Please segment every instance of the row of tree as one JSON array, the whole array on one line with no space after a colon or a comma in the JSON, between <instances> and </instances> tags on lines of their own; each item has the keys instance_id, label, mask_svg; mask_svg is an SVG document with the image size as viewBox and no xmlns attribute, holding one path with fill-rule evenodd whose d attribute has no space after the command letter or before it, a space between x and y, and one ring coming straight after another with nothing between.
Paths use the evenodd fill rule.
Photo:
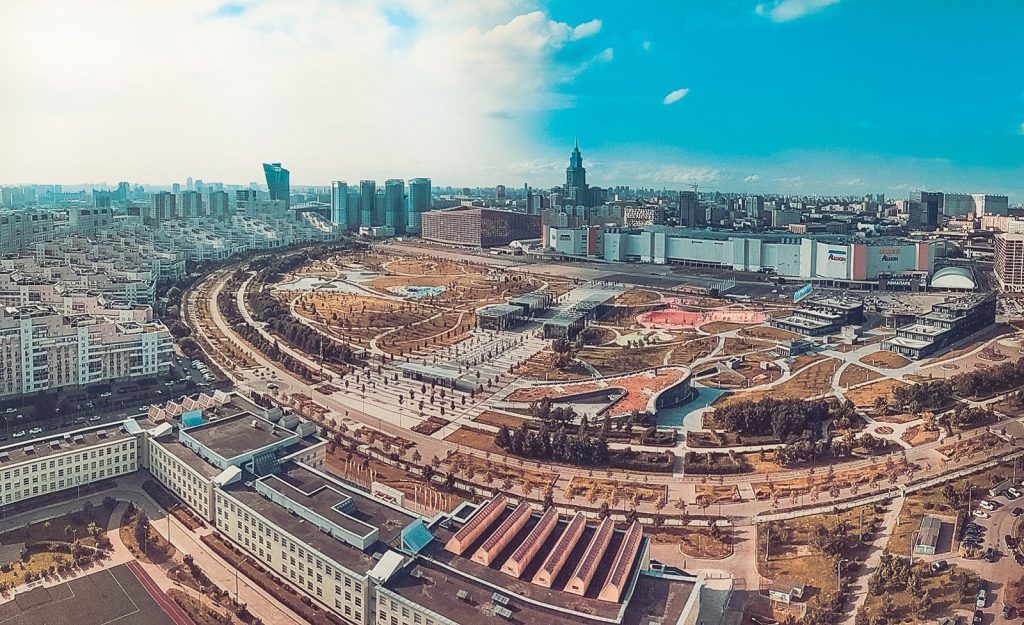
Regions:
<instances>
[{"instance_id":1,"label":"row of tree","mask_svg":"<svg viewBox=\"0 0 1024 625\"><path fill-rule=\"evenodd\" d=\"M603 435L593 437L588 435L568 434L563 427L552 433L548 426L542 426L540 430L532 430L522 423L514 431L502 425L495 437L496 445L514 455L542 460L551 460L581 466L607 466L609 459L609 450L607 442Z\"/></svg>"},{"instance_id":2,"label":"row of tree","mask_svg":"<svg viewBox=\"0 0 1024 625\"><path fill-rule=\"evenodd\" d=\"M819 437L808 433L820 430L820 424L841 412L847 410L846 406L820 400L813 401L767 398L759 401L744 400L717 409L714 413L714 420L721 428L744 435L753 436L772 436L784 441L803 436L814 439Z\"/></svg>"}]
</instances>

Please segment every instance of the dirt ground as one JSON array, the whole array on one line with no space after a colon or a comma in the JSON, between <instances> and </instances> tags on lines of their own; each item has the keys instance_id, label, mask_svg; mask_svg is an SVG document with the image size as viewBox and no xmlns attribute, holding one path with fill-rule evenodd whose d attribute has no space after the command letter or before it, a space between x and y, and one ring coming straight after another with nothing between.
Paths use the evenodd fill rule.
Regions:
<instances>
[{"instance_id":1,"label":"dirt ground","mask_svg":"<svg viewBox=\"0 0 1024 625\"><path fill-rule=\"evenodd\" d=\"M801 399L815 396L827 392L831 387L831 381L835 365L840 361L829 358L806 367L790 379L769 389L757 390L735 393L729 395L716 402L717 405L726 405L745 400L757 401L769 397L780 399Z\"/></svg>"},{"instance_id":2,"label":"dirt ground","mask_svg":"<svg viewBox=\"0 0 1024 625\"><path fill-rule=\"evenodd\" d=\"M859 360L864 363L878 368L889 369L898 369L910 364L910 360L899 354L888 351L880 351L866 355Z\"/></svg>"},{"instance_id":3,"label":"dirt ground","mask_svg":"<svg viewBox=\"0 0 1024 625\"><path fill-rule=\"evenodd\" d=\"M840 376L839 381L840 386L847 389L855 385L865 383L882 377L882 375L876 372L859 365L851 364L844 370Z\"/></svg>"},{"instance_id":4,"label":"dirt ground","mask_svg":"<svg viewBox=\"0 0 1024 625\"><path fill-rule=\"evenodd\" d=\"M880 395L891 396L893 388L909 386L904 382L890 378L886 378L877 382L856 388L845 393L846 398L853 402L859 408L867 408L874 405L875 398Z\"/></svg>"}]
</instances>

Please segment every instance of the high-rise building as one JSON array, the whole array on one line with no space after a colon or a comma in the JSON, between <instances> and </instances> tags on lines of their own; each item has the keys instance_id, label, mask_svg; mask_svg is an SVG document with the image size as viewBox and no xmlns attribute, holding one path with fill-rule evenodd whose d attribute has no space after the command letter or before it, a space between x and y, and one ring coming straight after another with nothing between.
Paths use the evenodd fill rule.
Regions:
<instances>
[{"instance_id":1,"label":"high-rise building","mask_svg":"<svg viewBox=\"0 0 1024 625\"><path fill-rule=\"evenodd\" d=\"M178 215L183 219L195 218L205 216L202 199L202 196L196 191L191 190L180 193L178 207Z\"/></svg>"},{"instance_id":2,"label":"high-rise building","mask_svg":"<svg viewBox=\"0 0 1024 625\"><path fill-rule=\"evenodd\" d=\"M964 193L943 193L942 212L945 216L954 217L965 216L974 212L974 201L971 195Z\"/></svg>"},{"instance_id":3,"label":"high-rise building","mask_svg":"<svg viewBox=\"0 0 1024 625\"><path fill-rule=\"evenodd\" d=\"M349 198L349 189L347 183L342 181L333 181L331 189L331 222L340 228L345 229L350 229L348 200Z\"/></svg>"},{"instance_id":4,"label":"high-rise building","mask_svg":"<svg viewBox=\"0 0 1024 625\"><path fill-rule=\"evenodd\" d=\"M360 215L359 226L368 226L381 225L374 222L374 217L376 197L376 183L372 180L360 180L360 200L359 204L360 210Z\"/></svg>"},{"instance_id":5,"label":"high-rise building","mask_svg":"<svg viewBox=\"0 0 1024 625\"><path fill-rule=\"evenodd\" d=\"M151 208L149 217L146 221L151 224L156 224L176 218L177 214L176 207L176 194L165 191L161 191L152 195L151 200Z\"/></svg>"},{"instance_id":6,"label":"high-rise building","mask_svg":"<svg viewBox=\"0 0 1024 625\"><path fill-rule=\"evenodd\" d=\"M284 200L286 208L290 206L290 172L281 166L281 163L264 163L263 166L270 195L270 200Z\"/></svg>"},{"instance_id":7,"label":"high-rise building","mask_svg":"<svg viewBox=\"0 0 1024 625\"><path fill-rule=\"evenodd\" d=\"M679 194L679 224L692 228L698 228L706 225L706 220L705 211L700 205L699 198L696 191L681 191Z\"/></svg>"},{"instance_id":8,"label":"high-rise building","mask_svg":"<svg viewBox=\"0 0 1024 625\"><path fill-rule=\"evenodd\" d=\"M230 209L229 196L226 191L221 190L219 191L211 191L208 196L208 213L211 218L222 220L226 220L234 211Z\"/></svg>"},{"instance_id":9,"label":"high-rise building","mask_svg":"<svg viewBox=\"0 0 1024 625\"><path fill-rule=\"evenodd\" d=\"M380 226L384 225L385 219L384 212L385 214L385 198L383 189L378 189L374 199L373 222L373 226Z\"/></svg>"},{"instance_id":10,"label":"high-rise building","mask_svg":"<svg viewBox=\"0 0 1024 625\"><path fill-rule=\"evenodd\" d=\"M591 205L586 178L586 170L583 165L583 161L577 140L573 151L570 157L570 163L566 170L566 179L563 200L566 205L587 206Z\"/></svg>"},{"instance_id":11,"label":"high-rise building","mask_svg":"<svg viewBox=\"0 0 1024 625\"><path fill-rule=\"evenodd\" d=\"M922 207L922 226L926 228L933 229L938 226L939 216L943 211L944 194L941 192L930 192L921 191L913 193L911 199L920 203Z\"/></svg>"},{"instance_id":12,"label":"high-rise building","mask_svg":"<svg viewBox=\"0 0 1024 625\"><path fill-rule=\"evenodd\" d=\"M384 212L384 225L394 229L395 234L404 234L406 229L405 211L403 210L404 202L404 181L400 179L388 179L385 183Z\"/></svg>"},{"instance_id":13,"label":"high-rise building","mask_svg":"<svg viewBox=\"0 0 1024 625\"><path fill-rule=\"evenodd\" d=\"M994 238L994 274L1002 292L1020 293L1024 291L1024 234L1012 233L997 233Z\"/></svg>"},{"instance_id":14,"label":"high-rise building","mask_svg":"<svg viewBox=\"0 0 1024 625\"><path fill-rule=\"evenodd\" d=\"M186 190L189 191L193 191L195 190L194 186L194 182L192 177L188 177L186 181Z\"/></svg>"},{"instance_id":15,"label":"high-rise building","mask_svg":"<svg viewBox=\"0 0 1024 625\"><path fill-rule=\"evenodd\" d=\"M431 180L428 178L414 178L409 181L409 190L407 206L408 210L406 218L406 233L419 235L421 231L421 226L422 214L431 209Z\"/></svg>"},{"instance_id":16,"label":"high-rise building","mask_svg":"<svg viewBox=\"0 0 1024 625\"><path fill-rule=\"evenodd\" d=\"M121 181L123 182L119 182L117 189L114 195L114 200L115 200L121 203L126 203L129 201L130 191L129 183Z\"/></svg>"},{"instance_id":17,"label":"high-rise building","mask_svg":"<svg viewBox=\"0 0 1024 625\"><path fill-rule=\"evenodd\" d=\"M980 194L972 194L975 215L979 218L988 215L1007 215L1009 210L1008 201L1008 197L1004 195L995 195L979 193Z\"/></svg>"},{"instance_id":18,"label":"high-rise building","mask_svg":"<svg viewBox=\"0 0 1024 625\"><path fill-rule=\"evenodd\" d=\"M176 195L179 194L181 190L181 186L180 183L173 183L172 186L172 191L170 191Z\"/></svg>"}]
</instances>

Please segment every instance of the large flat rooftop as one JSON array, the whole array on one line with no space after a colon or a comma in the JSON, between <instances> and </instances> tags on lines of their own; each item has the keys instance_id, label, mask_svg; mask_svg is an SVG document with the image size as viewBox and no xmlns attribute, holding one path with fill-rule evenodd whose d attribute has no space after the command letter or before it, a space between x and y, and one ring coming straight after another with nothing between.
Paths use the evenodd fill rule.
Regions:
<instances>
[{"instance_id":1,"label":"large flat rooftop","mask_svg":"<svg viewBox=\"0 0 1024 625\"><path fill-rule=\"evenodd\" d=\"M377 528L379 532L377 542L365 551L326 534L313 523L291 513L284 507L257 493L251 480L243 480L226 487L226 493L293 537L355 572L364 573L373 568L376 563L372 553L386 551L385 546L399 546L401 529L412 522L416 517L381 502L364 492L331 479L326 479L293 463L285 463L276 477L280 482L307 492L324 484L329 484L352 499L353 508L348 514L356 521ZM339 502L339 497L334 497L332 503L326 497L309 502L316 506L315 511L319 513Z\"/></svg>"},{"instance_id":2,"label":"large flat rooftop","mask_svg":"<svg viewBox=\"0 0 1024 625\"><path fill-rule=\"evenodd\" d=\"M198 426L185 429L184 433L212 451L226 459L231 459L252 451L266 447L294 435L291 431L279 427L251 413L241 412L226 418L220 418Z\"/></svg>"},{"instance_id":3,"label":"large flat rooftop","mask_svg":"<svg viewBox=\"0 0 1024 625\"><path fill-rule=\"evenodd\" d=\"M166 451L175 458L207 479L211 479L220 474L222 470L206 461L198 455L191 449L179 442L174 434L168 434L154 440L162 449Z\"/></svg>"},{"instance_id":4,"label":"large flat rooftop","mask_svg":"<svg viewBox=\"0 0 1024 625\"><path fill-rule=\"evenodd\" d=\"M132 435L123 430L120 423L111 423L103 425L35 438L27 438L0 447L0 468L22 462L28 462L101 444L130 439Z\"/></svg>"}]
</instances>

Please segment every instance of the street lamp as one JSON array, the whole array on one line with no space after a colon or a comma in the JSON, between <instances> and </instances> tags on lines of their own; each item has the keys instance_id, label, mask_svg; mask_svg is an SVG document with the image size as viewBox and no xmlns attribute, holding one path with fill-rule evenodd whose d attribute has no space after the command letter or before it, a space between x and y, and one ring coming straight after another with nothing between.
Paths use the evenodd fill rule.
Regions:
<instances>
[{"instance_id":1,"label":"street lamp","mask_svg":"<svg viewBox=\"0 0 1024 625\"><path fill-rule=\"evenodd\" d=\"M841 593L841 567L843 563L851 561L842 557L841 559L837 561L837 590L836 588L837 593Z\"/></svg>"}]
</instances>

